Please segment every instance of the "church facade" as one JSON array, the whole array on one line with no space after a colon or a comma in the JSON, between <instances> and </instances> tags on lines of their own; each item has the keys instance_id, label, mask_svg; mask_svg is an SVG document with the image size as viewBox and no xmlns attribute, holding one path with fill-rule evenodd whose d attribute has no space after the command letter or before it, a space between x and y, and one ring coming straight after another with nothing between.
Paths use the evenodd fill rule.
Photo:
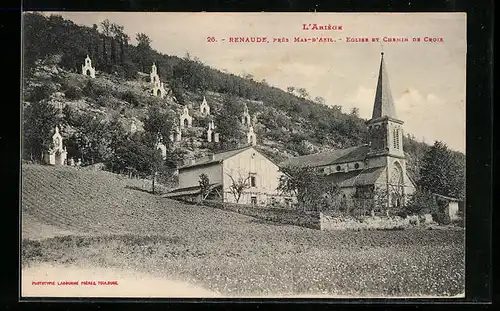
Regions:
<instances>
[{"instance_id":1,"label":"church facade","mask_svg":"<svg viewBox=\"0 0 500 311\"><path fill-rule=\"evenodd\" d=\"M382 210L386 210L391 207L395 208L404 206L415 191L415 184L407 174L406 163L406 158L403 148L403 128L404 122L397 117L394 102L392 96L383 54L382 53L372 116L366 123L369 135L369 144L293 158L285 161L279 166L287 166L308 167L322 174L328 182L331 182L339 187L343 205L353 205L355 198L368 199L377 199L377 207Z\"/></svg>"}]
</instances>

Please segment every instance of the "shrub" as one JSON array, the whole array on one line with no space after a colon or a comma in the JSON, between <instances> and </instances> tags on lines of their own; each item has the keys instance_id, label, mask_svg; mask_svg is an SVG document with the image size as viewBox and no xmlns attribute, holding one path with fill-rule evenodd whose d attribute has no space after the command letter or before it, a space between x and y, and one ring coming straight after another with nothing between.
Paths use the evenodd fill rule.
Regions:
<instances>
[{"instance_id":1,"label":"shrub","mask_svg":"<svg viewBox=\"0 0 500 311\"><path fill-rule=\"evenodd\" d=\"M50 96L55 90L52 86L47 84L42 84L44 85L37 86L32 90L29 93L26 99L26 101L31 102L38 102L45 99L48 99Z\"/></svg>"},{"instance_id":2,"label":"shrub","mask_svg":"<svg viewBox=\"0 0 500 311\"><path fill-rule=\"evenodd\" d=\"M79 87L73 86L69 86L67 90L65 92L65 97L68 99L73 100L77 100L83 97L83 92Z\"/></svg>"},{"instance_id":3,"label":"shrub","mask_svg":"<svg viewBox=\"0 0 500 311\"><path fill-rule=\"evenodd\" d=\"M129 90L128 90L120 94L120 99L121 99L132 105L133 107L137 107L140 105L140 101L137 95L133 91Z\"/></svg>"}]
</instances>

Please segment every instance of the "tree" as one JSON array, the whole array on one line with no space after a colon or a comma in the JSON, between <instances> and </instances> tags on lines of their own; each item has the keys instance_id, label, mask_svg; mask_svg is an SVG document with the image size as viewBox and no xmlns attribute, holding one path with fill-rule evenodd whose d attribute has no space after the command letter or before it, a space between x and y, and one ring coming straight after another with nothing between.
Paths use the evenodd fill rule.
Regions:
<instances>
[{"instance_id":1,"label":"tree","mask_svg":"<svg viewBox=\"0 0 500 311\"><path fill-rule=\"evenodd\" d=\"M205 200L208 195L209 195L210 191L210 182L209 177L205 174L204 173L199 176L199 181L201 197L202 200Z\"/></svg>"},{"instance_id":2,"label":"tree","mask_svg":"<svg viewBox=\"0 0 500 311\"><path fill-rule=\"evenodd\" d=\"M418 214L420 215L425 214L434 213L438 211L438 207L435 199L433 195L429 191L423 190L418 189L411 197L408 202L407 207L408 212L412 214Z\"/></svg>"},{"instance_id":3,"label":"tree","mask_svg":"<svg viewBox=\"0 0 500 311\"><path fill-rule=\"evenodd\" d=\"M139 55L139 59L140 67L142 72L146 72L146 64L149 64L151 61L151 56L152 52L150 44L151 44L151 40L146 34L142 33L137 33L136 38L137 42L137 48Z\"/></svg>"},{"instance_id":4,"label":"tree","mask_svg":"<svg viewBox=\"0 0 500 311\"><path fill-rule=\"evenodd\" d=\"M93 164L98 163L106 159L106 157L109 153L109 141L105 134L106 133L106 122L90 114L85 114L78 117L78 123L79 125L71 138L75 142L78 147L78 152L82 157L82 162L86 164Z\"/></svg>"},{"instance_id":5,"label":"tree","mask_svg":"<svg viewBox=\"0 0 500 311\"><path fill-rule=\"evenodd\" d=\"M359 108L355 107L353 107L352 109L351 107L350 114L352 116L359 117Z\"/></svg>"},{"instance_id":6,"label":"tree","mask_svg":"<svg viewBox=\"0 0 500 311\"><path fill-rule=\"evenodd\" d=\"M248 74L244 74L243 77L243 78L247 80L252 81L254 80L254 78L252 74L246 73Z\"/></svg>"},{"instance_id":7,"label":"tree","mask_svg":"<svg viewBox=\"0 0 500 311\"><path fill-rule=\"evenodd\" d=\"M463 197L465 182L464 178L465 174L464 170L465 166L460 164L457 159L444 143L437 140L432 147L428 150L424 156L422 166L420 172L420 180L418 181L418 185L422 190L452 197Z\"/></svg>"},{"instance_id":8,"label":"tree","mask_svg":"<svg viewBox=\"0 0 500 311\"><path fill-rule=\"evenodd\" d=\"M314 210L318 211L324 206L326 197L328 196L326 192L333 189L326 190L330 185L326 183L323 177L313 169L308 167L289 166L282 168L283 175L281 175L278 187L278 190L287 193L294 193L299 204L304 210ZM335 193L332 192L332 198Z\"/></svg>"},{"instance_id":9,"label":"tree","mask_svg":"<svg viewBox=\"0 0 500 311\"><path fill-rule=\"evenodd\" d=\"M314 98L314 102L315 102L319 104L324 105L325 103L325 99L322 97L318 96Z\"/></svg>"},{"instance_id":10,"label":"tree","mask_svg":"<svg viewBox=\"0 0 500 311\"><path fill-rule=\"evenodd\" d=\"M299 93L299 97L300 97L304 99L305 99L309 98L309 94L305 88L298 88L297 91Z\"/></svg>"},{"instance_id":11,"label":"tree","mask_svg":"<svg viewBox=\"0 0 500 311\"><path fill-rule=\"evenodd\" d=\"M236 180L231 174L227 173L226 174L231 180L231 184L229 187L230 192L232 193L235 199L236 203L238 203L240 199L242 194L246 189L250 188L250 182L249 184L250 177L251 176L249 176L245 178L240 175Z\"/></svg>"},{"instance_id":12,"label":"tree","mask_svg":"<svg viewBox=\"0 0 500 311\"><path fill-rule=\"evenodd\" d=\"M238 147L245 137L243 130L242 125L240 121L239 116L241 116L243 110L241 105L238 104L235 97L231 96L225 96L223 100L223 109L216 111L215 116L215 123L217 127L220 134L221 147L224 149L228 149Z\"/></svg>"},{"instance_id":13,"label":"tree","mask_svg":"<svg viewBox=\"0 0 500 311\"><path fill-rule=\"evenodd\" d=\"M41 161L43 156L43 151L48 150L51 146L51 135L56 125L58 110L45 100L30 103L23 111L23 145L24 157L34 161Z\"/></svg>"},{"instance_id":14,"label":"tree","mask_svg":"<svg viewBox=\"0 0 500 311\"><path fill-rule=\"evenodd\" d=\"M173 131L174 117L173 111L160 109L159 104L154 104L148 108L147 117L144 123L144 142L149 154L148 158L150 159L150 172L152 176L152 192L155 193L155 182L158 175L166 172L167 168L166 164L157 147L160 140L166 146L168 151L171 143L168 138Z\"/></svg>"}]
</instances>

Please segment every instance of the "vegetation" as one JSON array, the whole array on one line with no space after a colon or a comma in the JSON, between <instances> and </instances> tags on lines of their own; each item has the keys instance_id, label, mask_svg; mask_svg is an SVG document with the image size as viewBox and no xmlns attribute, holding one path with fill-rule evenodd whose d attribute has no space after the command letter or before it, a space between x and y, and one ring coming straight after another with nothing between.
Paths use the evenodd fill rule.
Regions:
<instances>
[{"instance_id":1,"label":"vegetation","mask_svg":"<svg viewBox=\"0 0 500 311\"><path fill-rule=\"evenodd\" d=\"M299 86L291 86L285 91L269 85L264 81L257 82L250 76L239 76L208 67L189 54L182 58L162 54L151 49L151 39L144 33L135 34L137 45L130 44L124 27L105 20L92 27L79 26L56 15L46 16L36 13L26 13L22 15L25 28L24 42L25 86L24 158L36 162L41 160L41 152L47 148L55 123L60 122L66 126L62 129L68 149L68 157L80 157L85 165L104 161L107 169L118 172L131 171L141 176L149 176L160 169L151 169L152 143L158 133L158 125L148 128L148 124L165 124L160 131L166 145L176 116L175 112L183 105L197 105L204 94L209 98L220 139L220 144L207 144L203 140L205 121L200 118L195 118L198 128L189 130L181 147L169 147L167 170L180 162L186 154L194 156L235 147L245 142L245 134L239 118L243 101L247 103L251 115L258 116L255 127L262 152L272 158L279 159L313 153L329 148L343 148L367 142L367 130L363 119L359 118L359 108L343 113L341 103L327 103L320 96L311 101L307 90ZM404 139L404 147L407 154L407 168L410 175L424 189L430 189L441 194L463 198L465 193L463 182L465 178L465 155L450 150L444 145L429 146L416 140L414 136L408 134ZM162 80L166 82L176 100L155 98L149 94L145 77L151 62L155 62ZM84 79L78 74L86 54L92 58L93 64L99 72L97 79ZM133 118L144 123L146 134L129 135L121 122ZM66 105L60 118L49 103L57 92L63 92L66 98L58 100ZM302 201L309 200L311 206L319 200L318 196L306 194ZM152 116L164 109L165 116Z\"/></svg>"},{"instance_id":2,"label":"vegetation","mask_svg":"<svg viewBox=\"0 0 500 311\"><path fill-rule=\"evenodd\" d=\"M436 141L424 156L422 167L420 172L421 176L419 180L419 185L423 191L431 191L431 192L447 196L464 199L465 177L465 172L464 161L460 161L460 159L447 148L446 144Z\"/></svg>"},{"instance_id":3,"label":"vegetation","mask_svg":"<svg viewBox=\"0 0 500 311\"><path fill-rule=\"evenodd\" d=\"M209 195L210 191L210 182L209 177L205 174L204 173L199 176L199 181L201 197L202 200L205 200L208 195Z\"/></svg>"},{"instance_id":4,"label":"vegetation","mask_svg":"<svg viewBox=\"0 0 500 311\"><path fill-rule=\"evenodd\" d=\"M433 295L444 296L464 293L464 232L451 230L355 231L325 232L293 226L264 222L251 217L217 209L184 204L125 187L131 181L106 172L79 172L74 169L27 165L23 167L22 267L44 262L69 265L75 267L88 265L142 271L164 278L178 278L227 295L293 295L308 294L315 295L392 296ZM65 183L54 182L63 178Z\"/></svg>"}]
</instances>

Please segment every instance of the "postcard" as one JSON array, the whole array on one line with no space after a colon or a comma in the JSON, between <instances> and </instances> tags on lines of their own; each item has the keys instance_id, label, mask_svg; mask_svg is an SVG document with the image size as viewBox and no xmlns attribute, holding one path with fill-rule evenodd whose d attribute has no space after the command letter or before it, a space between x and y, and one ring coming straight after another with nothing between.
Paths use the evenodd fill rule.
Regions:
<instances>
[{"instance_id":1,"label":"postcard","mask_svg":"<svg viewBox=\"0 0 500 311\"><path fill-rule=\"evenodd\" d=\"M47 12L24 12L22 18L23 57L21 203L21 299L49 297L70 298L392 298L465 297L465 183L466 13L283 13Z\"/></svg>"}]
</instances>

